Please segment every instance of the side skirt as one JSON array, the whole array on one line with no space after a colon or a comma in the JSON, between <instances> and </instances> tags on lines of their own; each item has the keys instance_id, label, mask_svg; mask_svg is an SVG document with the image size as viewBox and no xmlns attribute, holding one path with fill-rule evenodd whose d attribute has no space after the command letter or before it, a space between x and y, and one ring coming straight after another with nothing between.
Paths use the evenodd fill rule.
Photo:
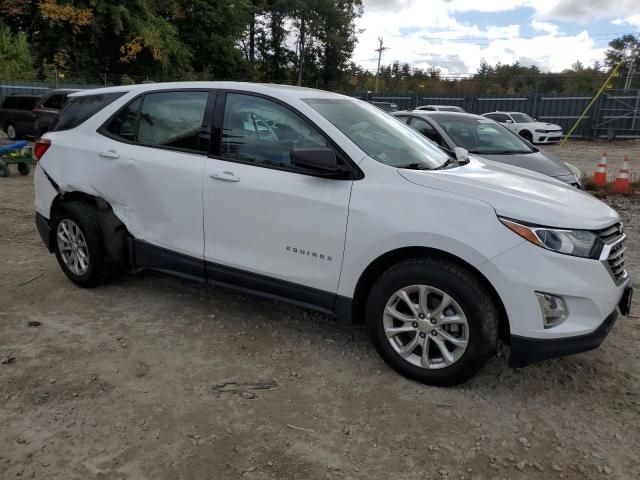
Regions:
<instances>
[{"instance_id":1,"label":"side skirt","mask_svg":"<svg viewBox=\"0 0 640 480\"><path fill-rule=\"evenodd\" d=\"M262 297L281 301L335 316L339 321L347 323L351 322L351 299L321 290L211 262L206 262L200 259L149 244L149 243L131 238L129 244L130 264L134 269L145 268L175 275L185 278L220 286Z\"/></svg>"}]
</instances>

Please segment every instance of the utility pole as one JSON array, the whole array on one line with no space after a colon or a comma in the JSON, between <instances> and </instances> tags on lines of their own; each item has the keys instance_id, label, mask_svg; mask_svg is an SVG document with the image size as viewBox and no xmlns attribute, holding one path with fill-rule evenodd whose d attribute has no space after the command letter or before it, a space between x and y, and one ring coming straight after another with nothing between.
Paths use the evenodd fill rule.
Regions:
<instances>
[{"instance_id":1,"label":"utility pole","mask_svg":"<svg viewBox=\"0 0 640 480\"><path fill-rule=\"evenodd\" d=\"M378 93L378 88L379 78L381 59L382 54L384 51L389 49L389 47L384 47L383 44L383 39L384 38L380 37L378 38L379 44L379 48L375 50L378 54L378 60L374 93Z\"/></svg>"},{"instance_id":2,"label":"utility pole","mask_svg":"<svg viewBox=\"0 0 640 480\"><path fill-rule=\"evenodd\" d=\"M299 63L297 85L301 87L304 60L305 42L305 20L303 16L300 20L299 55Z\"/></svg>"}]
</instances>

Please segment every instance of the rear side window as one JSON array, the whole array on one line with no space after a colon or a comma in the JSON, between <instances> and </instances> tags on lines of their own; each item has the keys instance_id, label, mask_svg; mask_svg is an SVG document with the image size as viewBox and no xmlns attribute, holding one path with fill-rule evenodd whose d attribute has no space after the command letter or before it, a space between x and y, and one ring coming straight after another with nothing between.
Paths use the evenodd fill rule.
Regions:
<instances>
[{"instance_id":1,"label":"rear side window","mask_svg":"<svg viewBox=\"0 0 640 480\"><path fill-rule=\"evenodd\" d=\"M61 131L73 129L83 123L101 110L126 93L125 91L105 94L89 95L70 98L62 110L59 112L57 120L52 127L52 131Z\"/></svg>"},{"instance_id":2,"label":"rear side window","mask_svg":"<svg viewBox=\"0 0 640 480\"><path fill-rule=\"evenodd\" d=\"M134 100L116 114L100 131L113 138L148 146L161 147L203 153L207 153L209 148L209 141L202 131L205 112L209 96L209 91L173 91L169 92L149 93Z\"/></svg>"},{"instance_id":3,"label":"rear side window","mask_svg":"<svg viewBox=\"0 0 640 480\"><path fill-rule=\"evenodd\" d=\"M10 96L5 99L2 106L3 108L10 109L16 108L17 102L17 97Z\"/></svg>"},{"instance_id":4,"label":"rear side window","mask_svg":"<svg viewBox=\"0 0 640 480\"><path fill-rule=\"evenodd\" d=\"M18 106L17 108L24 110L31 110L35 108L39 100L39 97L19 97L18 102Z\"/></svg>"}]
</instances>

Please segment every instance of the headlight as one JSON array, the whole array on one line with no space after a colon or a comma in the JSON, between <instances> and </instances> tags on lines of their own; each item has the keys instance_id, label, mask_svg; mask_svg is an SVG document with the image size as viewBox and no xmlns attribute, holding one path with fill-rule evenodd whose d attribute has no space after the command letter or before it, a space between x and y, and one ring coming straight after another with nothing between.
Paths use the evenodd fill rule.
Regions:
<instances>
[{"instance_id":1,"label":"headlight","mask_svg":"<svg viewBox=\"0 0 640 480\"><path fill-rule=\"evenodd\" d=\"M498 218L506 227L535 245L559 253L586 258L598 259L603 247L603 243L598 236L589 231L583 230L558 229L529 225L512 220L503 218Z\"/></svg>"},{"instance_id":2,"label":"headlight","mask_svg":"<svg viewBox=\"0 0 640 480\"><path fill-rule=\"evenodd\" d=\"M571 171L578 181L579 180L581 179L581 173L579 169L573 165L569 163L565 162L566 165Z\"/></svg>"}]
</instances>

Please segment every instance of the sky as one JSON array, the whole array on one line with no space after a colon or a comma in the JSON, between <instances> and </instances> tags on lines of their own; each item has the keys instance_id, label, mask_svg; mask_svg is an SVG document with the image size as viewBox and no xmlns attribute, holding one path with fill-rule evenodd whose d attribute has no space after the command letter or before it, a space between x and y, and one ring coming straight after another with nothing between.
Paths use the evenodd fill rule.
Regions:
<instances>
[{"instance_id":1,"label":"sky","mask_svg":"<svg viewBox=\"0 0 640 480\"><path fill-rule=\"evenodd\" d=\"M626 33L638 34L640 30L640 0L363 0L364 14L358 21L357 26L361 31L358 36L359 41L353 56L355 63L375 73L377 65L378 37L382 37L387 50L383 53L382 64L389 64L396 60L422 68L437 67L446 75L456 76L475 72L483 59L490 64L519 62L524 65L537 65L544 71L559 71L568 68L578 60L588 67L603 59L609 40Z\"/></svg>"}]
</instances>

